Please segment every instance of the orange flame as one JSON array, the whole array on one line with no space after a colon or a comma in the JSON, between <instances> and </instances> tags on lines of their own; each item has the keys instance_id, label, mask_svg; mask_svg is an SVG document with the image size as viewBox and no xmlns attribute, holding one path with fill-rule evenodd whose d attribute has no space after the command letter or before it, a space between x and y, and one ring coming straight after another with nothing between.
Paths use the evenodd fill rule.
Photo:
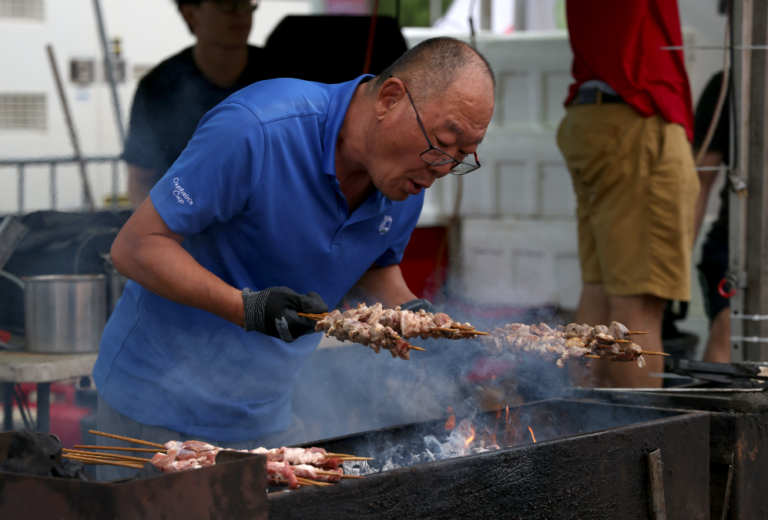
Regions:
<instances>
[{"instance_id":1,"label":"orange flame","mask_svg":"<svg viewBox=\"0 0 768 520\"><path fill-rule=\"evenodd\" d=\"M494 418L498 419L499 418L501 414L501 410L499 410L501 409L497 410L496 417Z\"/></svg>"},{"instance_id":2,"label":"orange flame","mask_svg":"<svg viewBox=\"0 0 768 520\"><path fill-rule=\"evenodd\" d=\"M465 440L465 449L472 443L475 438L475 432L474 427L470 426L471 433L470 437Z\"/></svg>"},{"instance_id":3,"label":"orange flame","mask_svg":"<svg viewBox=\"0 0 768 520\"><path fill-rule=\"evenodd\" d=\"M456 421L456 419L453 410L451 406L447 407L447 411L450 415L445 424L445 429L447 430L451 430L455 427Z\"/></svg>"},{"instance_id":4,"label":"orange flame","mask_svg":"<svg viewBox=\"0 0 768 520\"><path fill-rule=\"evenodd\" d=\"M506 410L506 421L510 420L509 419L509 408L507 405Z\"/></svg>"},{"instance_id":5,"label":"orange flame","mask_svg":"<svg viewBox=\"0 0 768 520\"><path fill-rule=\"evenodd\" d=\"M533 439L534 444L535 443L537 442L533 431L531 427L529 426L528 428L530 433Z\"/></svg>"}]
</instances>

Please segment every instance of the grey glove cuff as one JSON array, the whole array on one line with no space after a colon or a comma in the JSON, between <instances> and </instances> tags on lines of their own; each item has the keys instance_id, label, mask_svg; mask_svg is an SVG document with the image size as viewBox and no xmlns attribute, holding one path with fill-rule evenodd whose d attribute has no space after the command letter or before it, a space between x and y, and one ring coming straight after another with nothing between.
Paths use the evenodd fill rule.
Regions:
<instances>
[{"instance_id":1,"label":"grey glove cuff","mask_svg":"<svg viewBox=\"0 0 768 520\"><path fill-rule=\"evenodd\" d=\"M270 291L266 290L255 292L246 287L242 292L244 307L244 330L247 332L255 331L263 334L267 334L265 323L265 317L264 313L267 299L269 295Z\"/></svg>"}]
</instances>

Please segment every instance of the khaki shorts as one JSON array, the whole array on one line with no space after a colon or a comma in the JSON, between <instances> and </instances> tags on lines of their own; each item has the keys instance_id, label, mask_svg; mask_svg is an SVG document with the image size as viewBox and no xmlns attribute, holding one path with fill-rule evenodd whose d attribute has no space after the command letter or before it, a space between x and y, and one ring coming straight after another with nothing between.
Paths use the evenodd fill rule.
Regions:
<instances>
[{"instance_id":1,"label":"khaki shorts","mask_svg":"<svg viewBox=\"0 0 768 520\"><path fill-rule=\"evenodd\" d=\"M659 116L644 118L626 104L593 104L568 107L566 116L559 127L557 141L571 174L577 199L577 213L580 257L583 283L602 283L608 296L653 295L665 299L688 301L690 297L690 268L694 234L694 209L699 187L690 145L683 126L669 123Z\"/></svg>"}]
</instances>

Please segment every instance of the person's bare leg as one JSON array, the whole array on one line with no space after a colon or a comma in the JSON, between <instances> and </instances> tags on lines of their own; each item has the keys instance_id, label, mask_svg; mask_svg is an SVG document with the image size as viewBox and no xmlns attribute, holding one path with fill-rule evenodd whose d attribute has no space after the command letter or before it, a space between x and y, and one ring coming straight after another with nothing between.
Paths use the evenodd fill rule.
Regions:
<instances>
[{"instance_id":1,"label":"person's bare leg","mask_svg":"<svg viewBox=\"0 0 768 520\"><path fill-rule=\"evenodd\" d=\"M650 295L637 295L639 296L608 297L610 309L609 316L609 321L603 324L609 325L611 321L617 321L627 326L630 331L644 331L650 334L633 336L632 340L646 350L663 352L661 333L663 313L666 304L666 300ZM604 360L596 361L603 384L608 387L635 388L658 388L662 386L663 379L650 377L649 373L659 373L664 371L664 361L663 356L648 356L644 356L647 365L643 368L639 368L636 362L615 362Z\"/></svg>"},{"instance_id":2,"label":"person's bare leg","mask_svg":"<svg viewBox=\"0 0 768 520\"><path fill-rule=\"evenodd\" d=\"M708 341L703 361L722 363L730 363L730 308L724 308L715 317L710 328Z\"/></svg>"},{"instance_id":3,"label":"person's bare leg","mask_svg":"<svg viewBox=\"0 0 768 520\"><path fill-rule=\"evenodd\" d=\"M577 310L574 320L576 323L585 324L592 326L600 324L606 324L609 316L609 304L608 299L603 290L603 284L597 283L589 283L584 285ZM586 387L605 386L600 384L598 373L595 371L596 363L591 363L589 368L574 362L568 364L570 378L574 386Z\"/></svg>"}]
</instances>

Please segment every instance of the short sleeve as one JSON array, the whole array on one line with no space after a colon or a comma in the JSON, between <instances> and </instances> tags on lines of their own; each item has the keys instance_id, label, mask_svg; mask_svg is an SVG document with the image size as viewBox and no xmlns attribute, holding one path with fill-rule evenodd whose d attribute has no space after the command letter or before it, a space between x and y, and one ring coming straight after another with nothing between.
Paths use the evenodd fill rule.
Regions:
<instances>
[{"instance_id":1,"label":"short sleeve","mask_svg":"<svg viewBox=\"0 0 768 520\"><path fill-rule=\"evenodd\" d=\"M701 148L715 111L722 83L723 73L718 73L711 78L700 98L696 108L695 114L694 135L693 145L695 149ZM726 97L723 108L709 147L710 150L727 153L729 145L729 100L727 95Z\"/></svg>"},{"instance_id":2,"label":"short sleeve","mask_svg":"<svg viewBox=\"0 0 768 520\"><path fill-rule=\"evenodd\" d=\"M152 120L151 93L147 82L141 81L136 91L131 109L129 130L124 149L123 158L126 162L150 170L156 170L163 167L163 155L160 146L160 140L153 127Z\"/></svg>"},{"instance_id":3,"label":"short sleeve","mask_svg":"<svg viewBox=\"0 0 768 520\"><path fill-rule=\"evenodd\" d=\"M411 235L417 224L423 207L424 194L423 191L420 195L409 197L405 203L408 207L403 216L406 218L405 223L401 229L397 238L392 242L387 250L376 260L376 264L381 267L399 264L402 260L403 255L410 240Z\"/></svg>"},{"instance_id":4,"label":"short sleeve","mask_svg":"<svg viewBox=\"0 0 768 520\"><path fill-rule=\"evenodd\" d=\"M199 233L215 222L226 222L244 211L252 192L257 186L261 176L264 160L264 134L261 122L252 112L240 104L228 103L214 108L203 118L187 147L176 162L150 192L151 199L157 211L172 231L186 237Z\"/></svg>"}]
</instances>

